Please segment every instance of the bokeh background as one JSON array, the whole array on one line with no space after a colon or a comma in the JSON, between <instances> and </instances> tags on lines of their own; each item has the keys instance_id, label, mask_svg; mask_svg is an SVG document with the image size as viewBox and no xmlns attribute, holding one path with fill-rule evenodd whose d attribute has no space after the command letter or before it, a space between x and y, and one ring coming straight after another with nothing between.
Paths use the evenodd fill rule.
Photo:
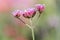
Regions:
<instances>
[{"instance_id":1,"label":"bokeh background","mask_svg":"<svg viewBox=\"0 0 60 40\"><path fill-rule=\"evenodd\" d=\"M0 40L32 40L31 31L30 29L19 20L12 15L12 12L15 10L19 9L20 10L24 10L28 8L34 7L35 4L45 4L45 8L46 6L45 10L41 15L38 21L37 20L37 14L32 21L33 21L33 25L35 26L34 30L35 34L35 39L38 40L60 40L60 0L0 0ZM30 23L28 21L25 22ZM25 20L25 19L24 18L24 20Z\"/></svg>"}]
</instances>

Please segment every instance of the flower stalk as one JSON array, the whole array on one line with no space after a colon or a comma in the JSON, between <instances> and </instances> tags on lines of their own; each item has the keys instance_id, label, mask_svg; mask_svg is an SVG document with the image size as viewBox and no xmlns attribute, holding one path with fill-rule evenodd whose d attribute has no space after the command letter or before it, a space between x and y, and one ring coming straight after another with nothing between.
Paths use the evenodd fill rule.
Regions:
<instances>
[{"instance_id":1,"label":"flower stalk","mask_svg":"<svg viewBox=\"0 0 60 40\"><path fill-rule=\"evenodd\" d=\"M30 29L32 30L32 36L33 40L35 40L34 31L34 29Z\"/></svg>"},{"instance_id":2,"label":"flower stalk","mask_svg":"<svg viewBox=\"0 0 60 40\"><path fill-rule=\"evenodd\" d=\"M35 40L34 31L32 19L31 17L30 20L31 28L32 32L32 36L33 40Z\"/></svg>"},{"instance_id":3,"label":"flower stalk","mask_svg":"<svg viewBox=\"0 0 60 40\"><path fill-rule=\"evenodd\" d=\"M43 13L45 9L45 5L41 4L37 4L35 7L37 8L30 8L26 10L22 11L21 10L17 10L13 12L13 16L17 18L22 22L28 27L31 29L32 35L32 39L35 40L34 31L33 25L34 27L32 20L32 19L36 14L37 10L39 13L39 15L37 19L39 19L39 18L42 13L42 11ZM30 19L30 25L28 24L20 18L18 17L21 17L22 15L25 19L26 18Z\"/></svg>"},{"instance_id":4,"label":"flower stalk","mask_svg":"<svg viewBox=\"0 0 60 40\"><path fill-rule=\"evenodd\" d=\"M21 22L23 22L26 26L30 28L32 33L32 39L35 40L34 32L34 28L31 26L33 26L32 23L32 19L30 19L30 25L24 22L22 19L18 18Z\"/></svg>"}]
</instances>

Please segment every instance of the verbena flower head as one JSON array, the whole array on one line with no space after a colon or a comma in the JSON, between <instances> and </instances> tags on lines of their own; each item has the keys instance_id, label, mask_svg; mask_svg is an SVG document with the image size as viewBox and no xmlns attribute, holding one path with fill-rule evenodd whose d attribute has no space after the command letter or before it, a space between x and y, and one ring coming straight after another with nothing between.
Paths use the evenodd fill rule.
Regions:
<instances>
[{"instance_id":1,"label":"verbena flower head","mask_svg":"<svg viewBox=\"0 0 60 40\"><path fill-rule=\"evenodd\" d=\"M12 14L13 14L13 16L18 18L19 17L23 14L23 11L19 10L15 10Z\"/></svg>"},{"instance_id":2,"label":"verbena flower head","mask_svg":"<svg viewBox=\"0 0 60 40\"><path fill-rule=\"evenodd\" d=\"M44 11L45 7L45 5L43 4L37 4L35 5L37 10L41 13Z\"/></svg>"},{"instance_id":3,"label":"verbena flower head","mask_svg":"<svg viewBox=\"0 0 60 40\"><path fill-rule=\"evenodd\" d=\"M35 8L30 8L26 10L25 9L23 16L26 18L30 18L35 17L33 16L37 13L36 12Z\"/></svg>"}]
</instances>

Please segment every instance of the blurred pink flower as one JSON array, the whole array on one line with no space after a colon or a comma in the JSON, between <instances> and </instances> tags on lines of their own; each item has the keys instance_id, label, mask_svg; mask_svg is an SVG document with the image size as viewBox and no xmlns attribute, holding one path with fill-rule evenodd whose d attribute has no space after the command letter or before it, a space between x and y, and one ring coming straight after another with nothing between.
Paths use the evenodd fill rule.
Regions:
<instances>
[{"instance_id":1,"label":"blurred pink flower","mask_svg":"<svg viewBox=\"0 0 60 40\"><path fill-rule=\"evenodd\" d=\"M26 10L25 9L23 16L27 18L28 18L35 17L33 16L37 13L36 12L35 8L30 8Z\"/></svg>"},{"instance_id":2,"label":"blurred pink flower","mask_svg":"<svg viewBox=\"0 0 60 40\"><path fill-rule=\"evenodd\" d=\"M37 4L35 5L37 10L41 13L44 11L45 7L45 5L43 4Z\"/></svg>"},{"instance_id":3,"label":"blurred pink flower","mask_svg":"<svg viewBox=\"0 0 60 40\"><path fill-rule=\"evenodd\" d=\"M12 11L14 12L12 13L14 17L18 17L22 16L23 12L24 11L18 10L14 10L16 11Z\"/></svg>"}]
</instances>

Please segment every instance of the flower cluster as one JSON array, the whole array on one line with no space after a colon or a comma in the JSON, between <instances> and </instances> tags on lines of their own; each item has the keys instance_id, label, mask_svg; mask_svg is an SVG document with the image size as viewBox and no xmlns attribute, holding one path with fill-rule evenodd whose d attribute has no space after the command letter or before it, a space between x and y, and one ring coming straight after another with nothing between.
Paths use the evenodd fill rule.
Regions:
<instances>
[{"instance_id":1,"label":"flower cluster","mask_svg":"<svg viewBox=\"0 0 60 40\"><path fill-rule=\"evenodd\" d=\"M33 40L35 40L34 34L34 30L33 26L34 28L32 21L33 16L34 17L38 10L39 14L39 18L38 16L39 19L41 13L44 11L45 7L45 5L41 4L37 4L37 6L36 4L34 8L29 8L23 11L19 10L17 10L13 12L13 16L17 18L22 22L28 27L30 28L32 32L32 36ZM30 24L27 23L19 17L23 16L25 18L32 18L28 20L31 22L30 23Z\"/></svg>"},{"instance_id":2,"label":"flower cluster","mask_svg":"<svg viewBox=\"0 0 60 40\"><path fill-rule=\"evenodd\" d=\"M40 14L44 11L45 7L43 4L37 4L36 3L35 8L29 8L23 11L19 10L17 10L13 12L13 16L17 17L17 18L21 16L25 17L26 18L30 18L34 17L37 11L39 11Z\"/></svg>"}]
</instances>

